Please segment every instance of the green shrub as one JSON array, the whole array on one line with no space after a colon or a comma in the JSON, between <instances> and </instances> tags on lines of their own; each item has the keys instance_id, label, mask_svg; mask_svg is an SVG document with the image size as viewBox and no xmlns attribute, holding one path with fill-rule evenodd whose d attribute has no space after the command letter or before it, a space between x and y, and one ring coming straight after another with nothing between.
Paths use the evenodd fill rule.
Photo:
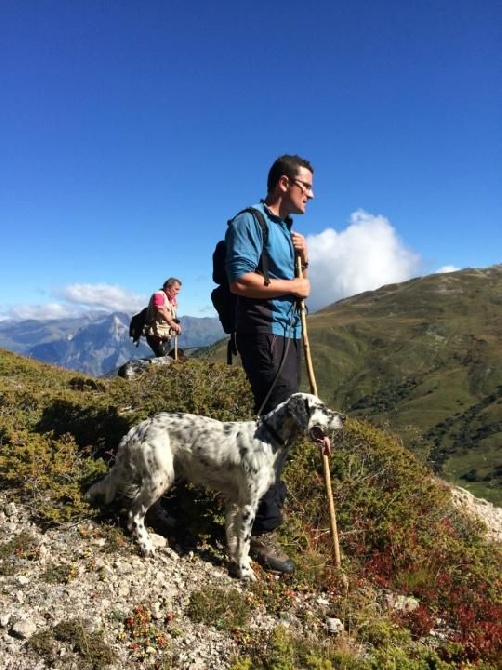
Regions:
<instances>
[{"instance_id":1,"label":"green shrub","mask_svg":"<svg viewBox=\"0 0 502 670\"><path fill-rule=\"evenodd\" d=\"M249 622L252 609L248 598L237 590L208 587L192 592L187 609L187 615L192 621L214 626L219 629L232 630L241 628Z\"/></svg>"},{"instance_id":2,"label":"green shrub","mask_svg":"<svg viewBox=\"0 0 502 670\"><path fill-rule=\"evenodd\" d=\"M194 594L187 609L191 617L231 631L243 655L234 661L246 669L269 668L370 670L378 668L493 670L502 651L501 546L486 543L483 528L452 507L448 490L390 434L349 418L343 431L335 434L330 462L333 491L342 555L342 571L333 562L328 508L321 457L315 444L302 440L293 448L286 472L289 490L288 521L281 528L282 540L299 567L294 576L275 580L257 570L260 579L243 593L205 589ZM222 420L248 419L253 415L250 389L240 367L195 360L163 370L154 366L142 375L128 380L113 378L95 380L0 351L0 481L12 500L22 499L40 525L77 521L83 537L87 531L85 522L94 512L82 498L83 490L109 468L121 436L134 424L157 411L181 411L206 414ZM223 513L219 496L188 485L180 489L176 504L185 522L185 535L214 546L220 542ZM29 560L37 560L38 539L21 535L0 546L0 569L4 575L17 574ZM256 609L280 618L285 613L297 617L307 634L299 637L279 626L271 637L248 628L248 619ZM346 632L335 640L325 635L322 608L315 605L319 592L326 596L331 614L341 617ZM381 601L383 592L415 596L419 604L415 610L390 613ZM125 541L118 529L101 523L100 532L110 538L109 548L118 551ZM61 642L67 633L79 639L84 626L75 622L57 631ZM72 579L72 572L55 566L45 576L54 579ZM429 631L441 620L441 637L435 637L433 650L427 646ZM53 649L47 634L37 637L40 651Z\"/></svg>"},{"instance_id":3,"label":"green shrub","mask_svg":"<svg viewBox=\"0 0 502 670\"><path fill-rule=\"evenodd\" d=\"M76 619L61 621L52 630L47 629L40 631L31 637L28 642L28 647L52 664L57 661L58 655L56 643L66 644L72 652L79 656L79 667L83 670L104 670L116 661L115 654L105 642L103 631L92 631L86 622Z\"/></svg>"}]
</instances>

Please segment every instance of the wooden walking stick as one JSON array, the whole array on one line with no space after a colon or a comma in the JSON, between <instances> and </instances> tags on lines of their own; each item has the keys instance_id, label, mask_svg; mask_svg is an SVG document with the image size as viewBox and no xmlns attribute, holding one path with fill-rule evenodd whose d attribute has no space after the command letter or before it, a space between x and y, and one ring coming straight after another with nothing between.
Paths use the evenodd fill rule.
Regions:
<instances>
[{"instance_id":1,"label":"wooden walking stick","mask_svg":"<svg viewBox=\"0 0 502 670\"><path fill-rule=\"evenodd\" d=\"M178 359L178 337L177 333L174 337L174 361L177 361Z\"/></svg>"},{"instance_id":2,"label":"wooden walking stick","mask_svg":"<svg viewBox=\"0 0 502 670\"><path fill-rule=\"evenodd\" d=\"M341 568L341 559L335 509L334 504L331 483L329 455L323 452L322 457L324 477L329 506L330 528L332 543L334 563L337 568ZM317 396L317 385L313 368L307 329L306 322L306 309L304 300L302 298L299 303L302 327L304 355L310 384L311 392ZM297 276L303 278L303 273L300 256L297 256Z\"/></svg>"}]
</instances>

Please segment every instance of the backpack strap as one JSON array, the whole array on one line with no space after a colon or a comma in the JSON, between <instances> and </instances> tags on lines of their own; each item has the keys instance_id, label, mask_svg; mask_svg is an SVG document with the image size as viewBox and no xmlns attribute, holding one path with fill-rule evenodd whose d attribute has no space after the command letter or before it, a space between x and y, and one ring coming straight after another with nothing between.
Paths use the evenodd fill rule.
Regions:
<instances>
[{"instance_id":1,"label":"backpack strap","mask_svg":"<svg viewBox=\"0 0 502 670\"><path fill-rule=\"evenodd\" d=\"M268 265L268 254L267 250L269 229L268 230L268 225L263 214L260 210L253 208L249 208L249 210L257 221L262 229L263 235L263 250L261 258L262 268L264 279L264 285L267 286L270 284L270 281Z\"/></svg>"},{"instance_id":2,"label":"backpack strap","mask_svg":"<svg viewBox=\"0 0 502 670\"><path fill-rule=\"evenodd\" d=\"M263 251L260 259L264 278L264 285L267 286L270 284L270 279L268 265L268 254L267 250L269 230L268 225L262 212L255 208L249 207L240 211L227 223L229 224L238 216L243 213L250 213L260 226L263 234Z\"/></svg>"}]
</instances>

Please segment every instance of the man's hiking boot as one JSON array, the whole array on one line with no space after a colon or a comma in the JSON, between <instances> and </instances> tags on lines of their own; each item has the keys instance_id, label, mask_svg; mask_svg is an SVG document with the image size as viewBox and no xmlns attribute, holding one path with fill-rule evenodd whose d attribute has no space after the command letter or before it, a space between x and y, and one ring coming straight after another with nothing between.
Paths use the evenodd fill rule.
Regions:
<instances>
[{"instance_id":1,"label":"man's hiking boot","mask_svg":"<svg viewBox=\"0 0 502 670\"><path fill-rule=\"evenodd\" d=\"M251 557L261 564L266 571L289 574L294 572L295 568L295 564L284 551L279 544L276 532L271 532L251 537L250 553Z\"/></svg>"}]
</instances>

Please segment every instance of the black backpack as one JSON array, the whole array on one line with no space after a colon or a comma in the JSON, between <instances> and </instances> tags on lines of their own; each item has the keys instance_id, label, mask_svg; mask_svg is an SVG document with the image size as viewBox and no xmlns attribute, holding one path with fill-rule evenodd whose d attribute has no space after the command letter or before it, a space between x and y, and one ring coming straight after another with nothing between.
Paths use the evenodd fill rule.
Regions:
<instances>
[{"instance_id":1,"label":"black backpack","mask_svg":"<svg viewBox=\"0 0 502 670\"><path fill-rule=\"evenodd\" d=\"M216 245L212 257L213 266L212 279L218 285L211 293L212 304L216 310L225 333L230 335L227 351L227 362L232 363L232 356L237 354L235 339L235 324L237 301L237 296L231 293L225 267L226 253L226 244L224 240L220 240ZM265 286L270 283L268 268L268 258L266 249L268 240L268 226L262 212L254 208L247 208L239 212L236 216L245 212L251 213L262 229L264 246L260 262L261 269L263 273ZM228 221L227 225L231 224L235 217Z\"/></svg>"},{"instance_id":2,"label":"black backpack","mask_svg":"<svg viewBox=\"0 0 502 670\"><path fill-rule=\"evenodd\" d=\"M147 323L147 317L148 307L146 307L138 313L132 316L129 327L129 335L132 339L132 343L137 347L139 346L141 336L145 334L145 330Z\"/></svg>"}]
</instances>

